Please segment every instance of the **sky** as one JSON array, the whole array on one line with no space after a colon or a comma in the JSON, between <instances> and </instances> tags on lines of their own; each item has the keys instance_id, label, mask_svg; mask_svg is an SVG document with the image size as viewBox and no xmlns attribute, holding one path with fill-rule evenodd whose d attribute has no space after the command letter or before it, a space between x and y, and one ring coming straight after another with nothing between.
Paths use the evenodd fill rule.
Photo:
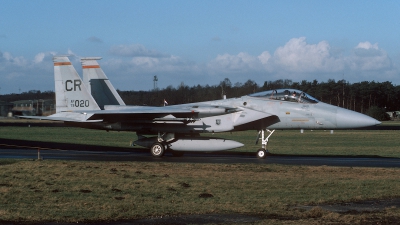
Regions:
<instances>
[{"instance_id":1,"label":"sky","mask_svg":"<svg viewBox=\"0 0 400 225\"><path fill-rule=\"evenodd\" d=\"M60 1L40 0L32 1L0 0L0 94L19 93L31 90L54 91L53 65L52 57L56 55L68 55L78 73L82 75L80 57L102 57L99 63L116 89L123 90L152 90L154 76L158 77L157 88L176 87L182 84L190 86L199 85L217 85L227 77L233 85L244 83L250 79L262 86L265 81L274 81L280 79L290 79L296 83L303 80L325 82L329 79L344 80L353 83L364 81L389 82L400 86L400 1L344 0L278 0L204 0L200 1L186 0L129 0L107 1L78 0Z\"/></svg>"}]
</instances>

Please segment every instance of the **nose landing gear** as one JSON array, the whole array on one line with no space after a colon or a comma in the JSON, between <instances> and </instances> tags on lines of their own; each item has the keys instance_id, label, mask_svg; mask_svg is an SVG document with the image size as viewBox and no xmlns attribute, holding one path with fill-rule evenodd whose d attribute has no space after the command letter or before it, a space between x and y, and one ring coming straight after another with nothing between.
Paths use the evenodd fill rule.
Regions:
<instances>
[{"instance_id":1,"label":"nose landing gear","mask_svg":"<svg viewBox=\"0 0 400 225\"><path fill-rule=\"evenodd\" d=\"M257 137L256 144L258 144L258 142L261 138L262 144L261 142L261 147L257 152L257 158L263 159L266 158L268 151L266 148L267 144L268 144L269 138L275 131L275 130L270 131L269 129L264 130L260 130ZM265 131L269 132L269 134L265 139Z\"/></svg>"}]
</instances>

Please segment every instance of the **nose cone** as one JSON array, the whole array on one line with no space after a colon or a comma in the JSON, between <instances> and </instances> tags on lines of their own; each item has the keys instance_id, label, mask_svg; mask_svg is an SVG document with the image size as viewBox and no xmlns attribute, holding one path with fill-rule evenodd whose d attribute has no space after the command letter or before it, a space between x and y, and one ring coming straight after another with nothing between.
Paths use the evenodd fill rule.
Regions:
<instances>
[{"instance_id":1,"label":"nose cone","mask_svg":"<svg viewBox=\"0 0 400 225\"><path fill-rule=\"evenodd\" d=\"M353 111L341 108L338 108L337 111L336 117L337 129L346 129L359 128L372 126L379 125L381 122L373 118L363 114Z\"/></svg>"}]
</instances>

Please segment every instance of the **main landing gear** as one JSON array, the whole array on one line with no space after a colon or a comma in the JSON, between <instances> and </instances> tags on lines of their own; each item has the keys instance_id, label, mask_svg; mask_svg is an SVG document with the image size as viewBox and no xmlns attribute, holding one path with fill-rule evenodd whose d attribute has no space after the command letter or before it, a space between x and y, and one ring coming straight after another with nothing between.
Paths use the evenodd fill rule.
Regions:
<instances>
[{"instance_id":1,"label":"main landing gear","mask_svg":"<svg viewBox=\"0 0 400 225\"><path fill-rule=\"evenodd\" d=\"M151 154L155 157L162 157L165 153L168 147L166 144L166 142L173 139L174 137L174 133L165 133L161 134L159 131L155 142L151 145L150 150Z\"/></svg>"},{"instance_id":2,"label":"main landing gear","mask_svg":"<svg viewBox=\"0 0 400 225\"><path fill-rule=\"evenodd\" d=\"M162 133L164 134L158 133L158 135L155 142L151 145L150 150L152 156L156 157L160 157L164 156L165 152L168 151L175 157L180 157L184 155L184 152L182 151L175 151L171 149L169 149L168 145L168 141L170 141L174 139L175 138L175 134L173 133Z\"/></svg>"},{"instance_id":3,"label":"main landing gear","mask_svg":"<svg viewBox=\"0 0 400 225\"><path fill-rule=\"evenodd\" d=\"M162 157L165 153L165 147L162 143L158 142L156 142L151 146L150 150L151 154L156 157Z\"/></svg>"},{"instance_id":4,"label":"main landing gear","mask_svg":"<svg viewBox=\"0 0 400 225\"><path fill-rule=\"evenodd\" d=\"M264 130L259 130L256 142L257 145L260 138L262 142L261 144L261 148L257 151L257 158L264 159L262 158L266 158L268 151L266 148L267 144L268 144L269 138L275 131L275 130L270 131L269 129ZM265 136L264 132L266 131L270 133L269 134L265 139L264 135ZM261 134L261 138L260 136Z\"/></svg>"},{"instance_id":5,"label":"main landing gear","mask_svg":"<svg viewBox=\"0 0 400 225\"><path fill-rule=\"evenodd\" d=\"M176 151L169 149L168 150L168 146L163 144L162 142L156 142L150 147L150 151L151 153L154 157L162 157L165 153L167 150L175 157L181 157L185 154L184 153L183 151Z\"/></svg>"}]
</instances>

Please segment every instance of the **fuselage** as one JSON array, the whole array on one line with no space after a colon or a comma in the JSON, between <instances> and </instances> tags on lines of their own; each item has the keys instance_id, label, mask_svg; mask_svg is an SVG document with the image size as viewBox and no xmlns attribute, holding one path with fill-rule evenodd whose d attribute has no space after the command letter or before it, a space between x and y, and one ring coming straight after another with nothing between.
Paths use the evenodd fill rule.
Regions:
<instances>
[{"instance_id":1,"label":"fuselage","mask_svg":"<svg viewBox=\"0 0 400 225\"><path fill-rule=\"evenodd\" d=\"M173 111L174 108L185 109L189 112L193 110L193 114L187 113L188 122L176 121L172 120L174 115L169 115L168 119L153 120L149 121L144 118L137 117L136 119L128 118L124 120L120 117L115 119L119 121L105 121L100 123L84 124L80 124L90 128L112 130L118 130L135 131L141 133L155 134L161 132L189 134L208 133L247 130L278 129L351 129L376 125L380 122L370 117L360 113L335 106L321 102L303 92L291 89L286 90L282 89L258 93L238 98L225 99L203 102L153 108L159 108L159 112L168 111ZM140 108L142 106L113 106L116 112L127 111ZM290 95L293 91L297 96Z\"/></svg>"}]
</instances>

